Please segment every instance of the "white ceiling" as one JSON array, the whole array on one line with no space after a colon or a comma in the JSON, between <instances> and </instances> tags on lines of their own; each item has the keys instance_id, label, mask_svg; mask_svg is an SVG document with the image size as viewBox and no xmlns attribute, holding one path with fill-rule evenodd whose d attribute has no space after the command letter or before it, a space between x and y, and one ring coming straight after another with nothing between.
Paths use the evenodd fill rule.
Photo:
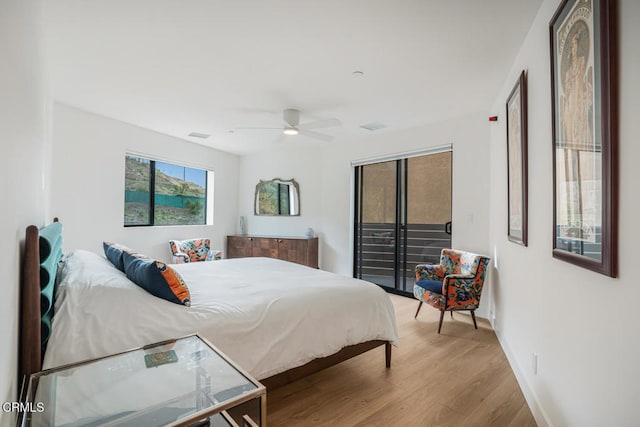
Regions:
<instances>
[{"instance_id":1,"label":"white ceiling","mask_svg":"<svg viewBox=\"0 0 640 427\"><path fill-rule=\"evenodd\" d=\"M294 107L302 111L301 122L337 118L343 123L340 127L320 130L342 141L371 135L359 125L379 121L389 128L377 132L390 132L478 111L487 111L504 79L540 5L540 0L119 0L59 0L47 2L49 68L53 93L57 101L173 136L239 154L243 154L291 144L327 144L304 136L284 137L278 130L228 132L238 127L277 127L282 125L281 110ZM194 131L213 135L205 141L186 136ZM364 71L362 78L351 74L355 70Z\"/></svg>"}]
</instances>

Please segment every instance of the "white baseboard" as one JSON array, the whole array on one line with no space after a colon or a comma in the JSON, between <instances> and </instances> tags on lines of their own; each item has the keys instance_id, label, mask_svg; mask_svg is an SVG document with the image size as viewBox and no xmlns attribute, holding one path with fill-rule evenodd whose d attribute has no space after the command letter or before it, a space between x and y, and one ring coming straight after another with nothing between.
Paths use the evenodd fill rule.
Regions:
<instances>
[{"instance_id":1,"label":"white baseboard","mask_svg":"<svg viewBox=\"0 0 640 427\"><path fill-rule=\"evenodd\" d=\"M492 327L505 354L522 392L536 422L539 427L553 427L553 426L542 406L541 406L535 393L528 383L522 369L517 360L514 354L511 350L505 338L495 329L493 318L490 321Z\"/></svg>"}]
</instances>

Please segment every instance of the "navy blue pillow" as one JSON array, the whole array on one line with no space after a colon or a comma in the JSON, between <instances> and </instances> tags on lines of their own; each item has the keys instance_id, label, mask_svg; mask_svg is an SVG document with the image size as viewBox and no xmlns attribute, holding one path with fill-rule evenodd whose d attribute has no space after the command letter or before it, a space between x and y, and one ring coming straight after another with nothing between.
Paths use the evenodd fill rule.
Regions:
<instances>
[{"instance_id":1,"label":"navy blue pillow","mask_svg":"<svg viewBox=\"0 0 640 427\"><path fill-rule=\"evenodd\" d=\"M125 272L128 278L139 286L155 296L180 305L190 306L190 293L186 284L179 274L173 269L160 261L139 256L133 255L127 252L123 252Z\"/></svg>"},{"instance_id":2,"label":"navy blue pillow","mask_svg":"<svg viewBox=\"0 0 640 427\"><path fill-rule=\"evenodd\" d=\"M117 244L105 241L103 243L103 247L106 258L119 270L123 272L125 271L124 264L123 255L125 247Z\"/></svg>"},{"instance_id":3,"label":"navy blue pillow","mask_svg":"<svg viewBox=\"0 0 640 427\"><path fill-rule=\"evenodd\" d=\"M419 286L424 289L432 292L438 294L442 295L443 281L441 280L420 280L416 282L416 285Z\"/></svg>"}]
</instances>

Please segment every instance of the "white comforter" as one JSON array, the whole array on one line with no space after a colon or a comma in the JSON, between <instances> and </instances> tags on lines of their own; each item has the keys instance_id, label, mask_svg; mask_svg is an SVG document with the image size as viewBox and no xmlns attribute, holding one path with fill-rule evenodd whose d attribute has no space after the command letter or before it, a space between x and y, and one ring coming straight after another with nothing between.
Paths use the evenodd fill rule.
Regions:
<instances>
[{"instance_id":1,"label":"white comforter","mask_svg":"<svg viewBox=\"0 0 640 427\"><path fill-rule=\"evenodd\" d=\"M104 258L90 252L78 250L67 256L60 284L52 333L45 356L44 367L48 368L105 355L196 332L210 341L256 378L262 379L335 352L346 346L372 340L387 340L396 345L398 339L394 311L391 301L382 289L370 283L283 261L266 258L248 258L186 264L174 266L191 289L192 307L185 307L154 297L131 282Z\"/></svg>"}]
</instances>

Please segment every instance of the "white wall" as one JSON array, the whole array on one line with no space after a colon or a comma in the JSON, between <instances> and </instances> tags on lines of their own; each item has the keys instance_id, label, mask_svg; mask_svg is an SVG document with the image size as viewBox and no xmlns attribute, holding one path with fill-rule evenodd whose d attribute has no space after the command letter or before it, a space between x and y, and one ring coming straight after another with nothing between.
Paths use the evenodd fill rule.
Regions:
<instances>
[{"instance_id":1,"label":"white wall","mask_svg":"<svg viewBox=\"0 0 640 427\"><path fill-rule=\"evenodd\" d=\"M335 142L315 148L287 150L252 155L241 158L241 168L239 214L247 216L248 233L270 235L303 235L306 228L310 226L320 235L320 264L322 269L348 276L352 274L352 244L351 240L353 187L351 161L370 157L453 143L453 199L452 214L454 247L489 254L489 209L488 194L490 163L488 146L489 126L486 113L479 113L417 128L396 132L386 130L368 137L346 143ZM300 183L301 217L258 217L253 215L253 199L254 189L259 179L270 179L275 177L294 178ZM425 182L425 191L432 191L437 198L437 189L430 188Z\"/></svg>"},{"instance_id":2,"label":"white wall","mask_svg":"<svg viewBox=\"0 0 640 427\"><path fill-rule=\"evenodd\" d=\"M322 180L322 162L318 158L319 152L312 149L299 148L295 147L289 150L275 150L242 157L240 161L239 202L239 215L245 216L248 234L292 236L303 236L307 227L312 227L316 232L321 231L321 198L317 196ZM300 216L285 217L259 216L254 215L254 201L255 187L259 180L268 180L274 178L295 179L300 187Z\"/></svg>"},{"instance_id":3,"label":"white wall","mask_svg":"<svg viewBox=\"0 0 640 427\"><path fill-rule=\"evenodd\" d=\"M552 168L550 67L548 24L560 1L545 0L501 91L496 96L494 109L504 115L504 103L522 68L528 70L529 116L529 248L507 242L506 134L503 120L491 131L491 245L499 259L491 274L492 300L496 314L494 327L540 425L571 426L637 426L640 422L637 407L640 388L640 350L638 316L634 308L640 297L640 284L637 278L637 250L640 234L636 219L640 204L637 187L640 177L639 159L640 111L640 57L638 53L640 4L637 0L619 0L620 77L620 166L617 172L620 178L619 249L619 278L612 279L552 258ZM538 375L533 375L531 355L538 352Z\"/></svg>"},{"instance_id":4,"label":"white wall","mask_svg":"<svg viewBox=\"0 0 640 427\"><path fill-rule=\"evenodd\" d=\"M0 403L14 401L17 397L17 357L20 260L20 246L24 238L26 226L31 224L44 225L46 212L48 160L46 154L49 150L47 139L47 121L48 105L43 66L44 58L42 28L42 2L38 0L5 0L0 7L0 52L2 76L0 80L0 142L2 149L0 160L0 198L3 204L0 225L0 265L0 369ZM11 425L11 415L0 412L0 425Z\"/></svg>"},{"instance_id":5,"label":"white wall","mask_svg":"<svg viewBox=\"0 0 640 427\"><path fill-rule=\"evenodd\" d=\"M65 240L64 247L66 251L80 248L102 253L102 241L107 240L122 243L151 257L166 261L170 260L168 240L198 237L209 237L214 248L224 249L224 236L235 231L237 219L238 187L238 156L222 152L60 104L55 104L54 111L51 211L53 215L58 216L65 227ZM214 225L193 226L123 227L125 153L130 151L214 171L215 175L214 202Z\"/></svg>"}]
</instances>

